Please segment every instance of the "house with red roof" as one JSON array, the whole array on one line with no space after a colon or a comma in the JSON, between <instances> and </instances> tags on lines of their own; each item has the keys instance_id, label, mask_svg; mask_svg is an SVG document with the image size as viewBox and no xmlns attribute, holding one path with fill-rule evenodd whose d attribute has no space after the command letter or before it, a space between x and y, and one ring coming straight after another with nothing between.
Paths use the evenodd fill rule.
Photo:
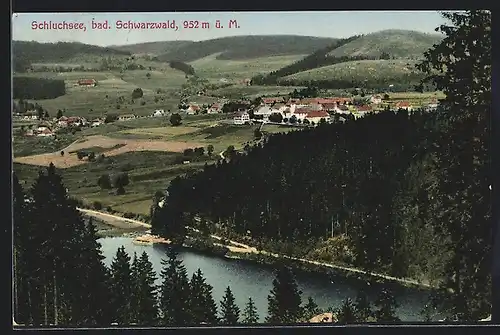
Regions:
<instances>
[{"instance_id":1,"label":"house with red roof","mask_svg":"<svg viewBox=\"0 0 500 335\"><path fill-rule=\"evenodd\" d=\"M336 113L343 114L351 114L351 113L349 109L346 105L337 105L334 110Z\"/></svg>"},{"instance_id":2,"label":"house with red roof","mask_svg":"<svg viewBox=\"0 0 500 335\"><path fill-rule=\"evenodd\" d=\"M360 105L362 106L357 106L356 109L358 112L365 113L370 112L372 111L372 107L368 105Z\"/></svg>"},{"instance_id":3,"label":"house with red roof","mask_svg":"<svg viewBox=\"0 0 500 335\"><path fill-rule=\"evenodd\" d=\"M282 97L271 97L269 98L262 98L263 103L267 105L272 105L278 102L284 102L284 98Z\"/></svg>"},{"instance_id":4,"label":"house with red roof","mask_svg":"<svg viewBox=\"0 0 500 335\"><path fill-rule=\"evenodd\" d=\"M310 109L306 108L296 108L291 111L290 112L285 114L285 117L290 118L293 116L294 116L299 120L303 121L311 111Z\"/></svg>"},{"instance_id":5,"label":"house with red roof","mask_svg":"<svg viewBox=\"0 0 500 335\"><path fill-rule=\"evenodd\" d=\"M186 109L187 114L191 115L198 114L200 111L200 107L196 105L190 105L187 110Z\"/></svg>"},{"instance_id":6,"label":"house with red roof","mask_svg":"<svg viewBox=\"0 0 500 335\"><path fill-rule=\"evenodd\" d=\"M319 110L315 110L317 111L309 111L305 117L305 119L309 121L311 123L318 124L323 120L325 120L325 122L330 122L330 116L328 112Z\"/></svg>"},{"instance_id":7,"label":"house with red roof","mask_svg":"<svg viewBox=\"0 0 500 335\"><path fill-rule=\"evenodd\" d=\"M97 85L97 81L94 79L81 79L77 82L79 86L91 87L95 87Z\"/></svg>"},{"instance_id":8,"label":"house with red roof","mask_svg":"<svg viewBox=\"0 0 500 335\"><path fill-rule=\"evenodd\" d=\"M337 108L337 103L333 103L329 102L330 103L322 103L321 105L323 110L327 112L335 112L336 106Z\"/></svg>"},{"instance_id":9,"label":"house with red roof","mask_svg":"<svg viewBox=\"0 0 500 335\"><path fill-rule=\"evenodd\" d=\"M209 114L214 114L221 113L222 111L222 104L218 103L213 103L210 107L207 112Z\"/></svg>"},{"instance_id":10,"label":"house with red roof","mask_svg":"<svg viewBox=\"0 0 500 335\"><path fill-rule=\"evenodd\" d=\"M411 104L407 101L400 101L396 103L395 106L398 109L403 109L409 111L413 110Z\"/></svg>"}]
</instances>

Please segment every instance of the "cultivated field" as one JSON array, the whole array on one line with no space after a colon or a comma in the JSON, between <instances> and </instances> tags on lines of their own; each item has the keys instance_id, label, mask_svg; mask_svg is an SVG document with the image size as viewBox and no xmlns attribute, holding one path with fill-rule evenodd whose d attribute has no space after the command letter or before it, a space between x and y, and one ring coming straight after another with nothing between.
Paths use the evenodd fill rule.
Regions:
<instances>
[{"instance_id":1,"label":"cultivated field","mask_svg":"<svg viewBox=\"0 0 500 335\"><path fill-rule=\"evenodd\" d=\"M21 157L16 157L13 162L32 165L47 166L52 163L58 168L67 168L87 163L89 162L85 159L78 159L76 152L84 149L97 148L110 149L105 151L105 156L115 156L129 152L150 151L182 152L186 149L200 147L204 145L193 142L185 142L142 140L115 139L110 137L95 135L97 136L91 136L70 145L64 149L65 154L61 155L60 151L51 153Z\"/></svg>"}]
</instances>

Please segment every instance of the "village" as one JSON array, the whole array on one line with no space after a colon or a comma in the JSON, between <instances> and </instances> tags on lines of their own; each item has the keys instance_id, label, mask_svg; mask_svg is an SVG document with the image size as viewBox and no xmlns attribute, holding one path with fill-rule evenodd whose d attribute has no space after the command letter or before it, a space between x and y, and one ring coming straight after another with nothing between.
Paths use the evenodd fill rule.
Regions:
<instances>
[{"instance_id":1,"label":"village","mask_svg":"<svg viewBox=\"0 0 500 335\"><path fill-rule=\"evenodd\" d=\"M188 104L176 112L183 117L190 115L211 114L226 114L227 118L220 122L225 124L244 125L260 123L302 127L308 127L315 126L321 123L344 122L348 119L358 119L370 113L374 113L384 109L385 103L384 95L377 94L362 99L339 97L294 99L286 97L264 97L255 99L252 103L249 99L233 100L224 99L212 104L198 104L194 102ZM36 110L29 110L23 113L17 113L13 115L15 120L30 122L27 126L22 129L22 136L52 137L59 133L81 130L86 127L98 127L106 123L125 121L141 118L155 118L168 117L173 113L169 110L157 109L146 116L139 116L131 113L114 115L110 117L106 115L89 120L82 116L69 116L65 115L58 117L50 118L47 113L43 114ZM399 101L390 106L394 109L411 111L416 108L407 101ZM97 86L97 80L79 80L75 85L93 87ZM427 106L417 108L436 109L438 104L437 99L433 99ZM235 111L224 113L225 104L239 106Z\"/></svg>"}]
</instances>

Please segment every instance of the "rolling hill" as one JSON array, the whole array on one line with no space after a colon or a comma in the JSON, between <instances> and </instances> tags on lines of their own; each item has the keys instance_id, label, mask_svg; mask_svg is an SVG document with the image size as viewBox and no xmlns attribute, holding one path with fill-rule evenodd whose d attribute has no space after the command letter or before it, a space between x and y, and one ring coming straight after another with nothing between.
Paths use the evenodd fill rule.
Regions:
<instances>
[{"instance_id":1,"label":"rolling hill","mask_svg":"<svg viewBox=\"0 0 500 335\"><path fill-rule=\"evenodd\" d=\"M300 72L278 79L277 83L280 85L292 85L296 86L305 85L312 83L324 88L345 89L360 87L370 89L386 89L391 85L395 91L400 91L411 90L419 81L423 75L415 69L416 60L402 59L391 59L389 60L363 60L344 62Z\"/></svg>"},{"instance_id":2,"label":"rolling hill","mask_svg":"<svg viewBox=\"0 0 500 335\"><path fill-rule=\"evenodd\" d=\"M415 31L403 30L384 30L362 36L329 52L327 55L334 57L355 57L359 56L374 57L380 57L382 53L386 53L395 58L414 59L422 57L423 53L441 40L442 36L438 34L428 34Z\"/></svg>"},{"instance_id":3,"label":"rolling hill","mask_svg":"<svg viewBox=\"0 0 500 335\"><path fill-rule=\"evenodd\" d=\"M13 41L12 46L13 59L30 63L61 63L66 62L79 55L104 56L116 55L129 56L131 52L106 47L102 47L80 43L73 42L41 43L30 41Z\"/></svg>"},{"instance_id":4,"label":"rolling hill","mask_svg":"<svg viewBox=\"0 0 500 335\"><path fill-rule=\"evenodd\" d=\"M184 40L176 40L178 41L173 41L151 42L134 44L126 45L113 45L108 47L121 51L129 52L132 54L144 54L159 55L174 52L185 46L196 42Z\"/></svg>"},{"instance_id":5,"label":"rolling hill","mask_svg":"<svg viewBox=\"0 0 500 335\"><path fill-rule=\"evenodd\" d=\"M333 43L338 39L305 36L287 35L272 35L260 36L257 35L253 36L237 36L214 39L196 42L188 44L170 52L158 56L158 60L163 61L179 60L185 62L190 62L218 53L217 59L222 60L240 60L264 57L275 56L298 55L309 54Z\"/></svg>"}]
</instances>

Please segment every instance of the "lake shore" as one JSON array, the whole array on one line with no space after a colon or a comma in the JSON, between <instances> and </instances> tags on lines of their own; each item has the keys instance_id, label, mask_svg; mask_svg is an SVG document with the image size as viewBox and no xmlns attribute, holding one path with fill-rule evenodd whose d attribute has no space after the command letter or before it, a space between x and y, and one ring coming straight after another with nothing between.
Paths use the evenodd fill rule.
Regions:
<instances>
[{"instance_id":1,"label":"lake shore","mask_svg":"<svg viewBox=\"0 0 500 335\"><path fill-rule=\"evenodd\" d=\"M367 282L391 282L406 287L428 290L435 289L432 285L411 279L399 278L363 270L347 266L331 264L312 260L293 257L288 256L257 249L246 244L231 240L228 240L216 235L210 235L209 237L218 241L211 246L202 241L201 237L190 236L189 240L184 246L201 252L231 259L255 262L261 264L272 266L285 263L292 267L303 271L342 276L351 279L355 279ZM79 208L82 214L95 218L103 225L110 229L100 231L99 236L102 237L125 236L136 238L145 234L151 227L151 225L137 220L129 219L120 216L87 209ZM189 227L185 227L194 233L201 234L199 230Z\"/></svg>"}]
</instances>

